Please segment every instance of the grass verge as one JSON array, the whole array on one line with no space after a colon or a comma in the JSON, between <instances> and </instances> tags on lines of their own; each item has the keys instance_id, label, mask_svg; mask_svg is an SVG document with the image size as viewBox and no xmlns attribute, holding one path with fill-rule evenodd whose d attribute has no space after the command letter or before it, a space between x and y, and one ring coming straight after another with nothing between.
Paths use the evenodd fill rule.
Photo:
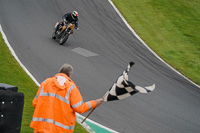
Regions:
<instances>
[{"instance_id":1,"label":"grass verge","mask_svg":"<svg viewBox=\"0 0 200 133\"><path fill-rule=\"evenodd\" d=\"M187 1L189 0L141 0L112 0L115 5L130 25L135 31L160 57L177 70L184 75L199 85L200 85L200 32L200 0Z\"/></svg>"},{"instance_id":2,"label":"grass verge","mask_svg":"<svg viewBox=\"0 0 200 133\"><path fill-rule=\"evenodd\" d=\"M0 35L0 83L3 83L15 86L19 87L18 88L18 92L20 92L24 93L24 106L22 120L21 129L21 133L32 133L33 131L31 127L30 129L30 124L34 110L34 109L32 106L32 101L38 89L38 87L26 73L21 67L12 55L9 50L3 39L1 33ZM76 123L75 129L74 133L88 133L80 124Z\"/></svg>"}]
</instances>

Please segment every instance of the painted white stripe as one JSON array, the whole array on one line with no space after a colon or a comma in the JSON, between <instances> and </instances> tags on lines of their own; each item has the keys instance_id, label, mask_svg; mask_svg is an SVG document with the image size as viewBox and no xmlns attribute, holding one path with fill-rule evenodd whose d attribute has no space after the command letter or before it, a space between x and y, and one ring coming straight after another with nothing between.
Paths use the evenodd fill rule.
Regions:
<instances>
[{"instance_id":1,"label":"painted white stripe","mask_svg":"<svg viewBox=\"0 0 200 133\"><path fill-rule=\"evenodd\" d=\"M40 85L37 81L28 70L21 62L18 58L13 49L9 43L5 34L3 31L2 26L1 28L1 23L0 26L0 31L4 40L12 54L17 61L20 65L25 71L32 79L39 87Z\"/></svg>"},{"instance_id":2,"label":"painted white stripe","mask_svg":"<svg viewBox=\"0 0 200 133\"><path fill-rule=\"evenodd\" d=\"M118 14L130 30L134 35L135 36L136 36L143 45L150 51L161 61L170 68L184 78L190 82L194 85L198 87L199 89L200 87L200 86L195 83L183 75L171 66L168 64L163 60L149 47L136 33L132 28L127 22L124 17L123 17L119 11L115 6L111 0L108 0Z\"/></svg>"},{"instance_id":3,"label":"painted white stripe","mask_svg":"<svg viewBox=\"0 0 200 133\"><path fill-rule=\"evenodd\" d=\"M83 115L82 117L80 114L76 113L76 121L81 125L90 133L96 133L91 129L92 128L85 123L86 122L82 123L81 123L84 118L83 119ZM81 120L81 118L82 118L82 119Z\"/></svg>"},{"instance_id":4,"label":"painted white stripe","mask_svg":"<svg viewBox=\"0 0 200 133\"><path fill-rule=\"evenodd\" d=\"M113 133L120 133L116 131L104 126L97 123L89 119L85 120L96 125L109 131ZM76 112L77 119L83 119L86 118L81 115L77 113ZM82 122L82 120L78 120L76 121L81 121ZM85 122L83 124L81 123L79 124L83 125Z\"/></svg>"},{"instance_id":5,"label":"painted white stripe","mask_svg":"<svg viewBox=\"0 0 200 133\"><path fill-rule=\"evenodd\" d=\"M71 50L72 51L86 57L98 56L99 55L88 50L84 49L80 47L78 47Z\"/></svg>"}]
</instances>

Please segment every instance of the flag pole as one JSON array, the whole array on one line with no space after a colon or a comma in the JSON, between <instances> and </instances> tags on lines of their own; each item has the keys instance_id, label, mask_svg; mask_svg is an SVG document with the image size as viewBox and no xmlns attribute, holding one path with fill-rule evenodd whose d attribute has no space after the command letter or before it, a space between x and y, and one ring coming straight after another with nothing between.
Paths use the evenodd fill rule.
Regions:
<instances>
[{"instance_id":1,"label":"flag pole","mask_svg":"<svg viewBox=\"0 0 200 133\"><path fill-rule=\"evenodd\" d=\"M83 123L91 114L95 109L95 108L90 111L90 112L81 123Z\"/></svg>"},{"instance_id":2,"label":"flag pole","mask_svg":"<svg viewBox=\"0 0 200 133\"><path fill-rule=\"evenodd\" d=\"M92 113L97 107L93 109L90 111L90 112L81 123L83 123ZM106 94L101 98L104 99L106 95Z\"/></svg>"}]
</instances>

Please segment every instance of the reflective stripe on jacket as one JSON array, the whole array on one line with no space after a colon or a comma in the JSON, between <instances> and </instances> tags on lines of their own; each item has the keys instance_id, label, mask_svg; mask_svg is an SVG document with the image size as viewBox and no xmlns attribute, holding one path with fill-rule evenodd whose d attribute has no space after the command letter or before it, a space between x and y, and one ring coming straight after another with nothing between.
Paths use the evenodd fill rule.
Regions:
<instances>
[{"instance_id":1,"label":"reflective stripe on jacket","mask_svg":"<svg viewBox=\"0 0 200 133\"><path fill-rule=\"evenodd\" d=\"M32 120L30 126L36 130L37 132L46 133L73 133L76 120L76 117L75 112L82 113L84 113L91 109L96 107L96 101L92 100L93 101L84 102L82 97L77 86L76 85L69 77L62 73L58 73L54 77L46 79L41 85L33 101L33 105L35 109Z\"/></svg>"}]
</instances>

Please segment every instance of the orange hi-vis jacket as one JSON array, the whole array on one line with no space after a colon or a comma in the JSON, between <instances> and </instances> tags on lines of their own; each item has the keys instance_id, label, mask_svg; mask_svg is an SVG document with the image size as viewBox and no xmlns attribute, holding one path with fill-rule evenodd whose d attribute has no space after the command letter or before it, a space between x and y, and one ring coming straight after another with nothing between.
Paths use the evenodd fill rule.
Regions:
<instances>
[{"instance_id":1,"label":"orange hi-vis jacket","mask_svg":"<svg viewBox=\"0 0 200 133\"><path fill-rule=\"evenodd\" d=\"M57 74L52 78L48 78L43 82L42 82L40 87L33 101L33 105L35 109L31 123L30 127L34 128L37 132L42 133L73 133L75 125L76 120L76 116L75 112L82 113L84 113L96 107L96 101L94 100L86 102L83 102L83 99L78 88L74 82L66 75L63 73L59 73Z\"/></svg>"}]
</instances>

